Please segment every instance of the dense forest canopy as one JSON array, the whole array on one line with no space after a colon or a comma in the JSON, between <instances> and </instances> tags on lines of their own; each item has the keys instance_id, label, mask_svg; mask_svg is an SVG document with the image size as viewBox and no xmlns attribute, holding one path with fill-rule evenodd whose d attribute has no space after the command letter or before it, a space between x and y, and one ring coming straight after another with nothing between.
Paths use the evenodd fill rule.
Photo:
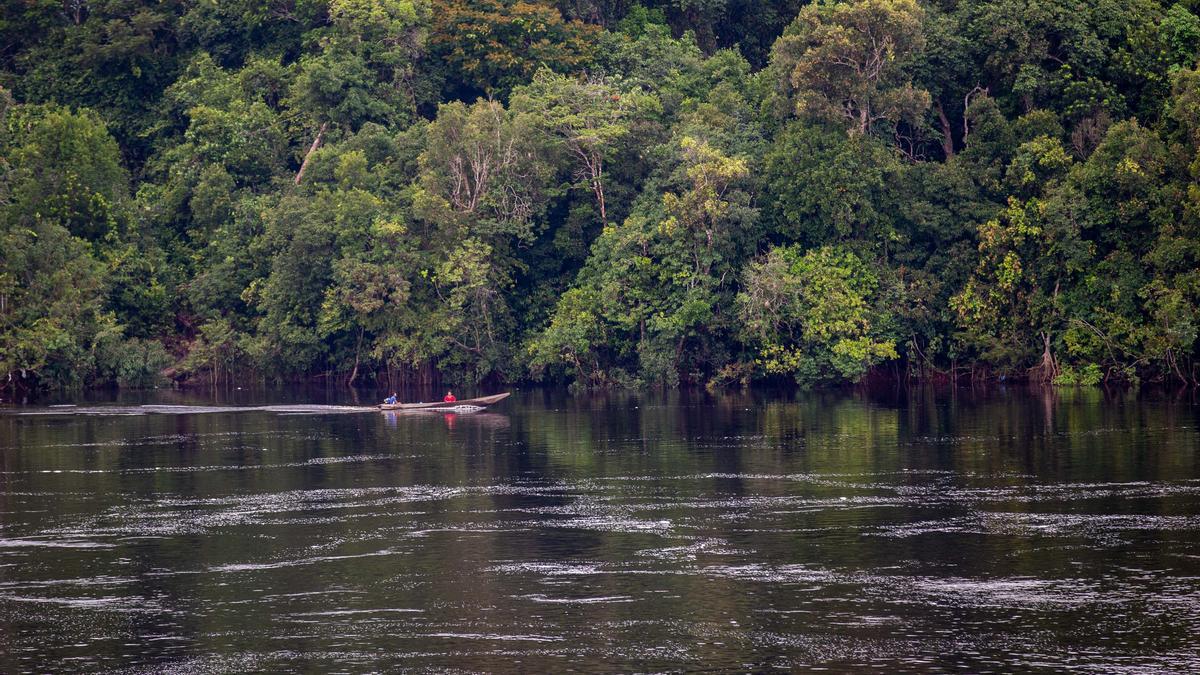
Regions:
<instances>
[{"instance_id":1,"label":"dense forest canopy","mask_svg":"<svg viewBox=\"0 0 1200 675\"><path fill-rule=\"evenodd\" d=\"M179 379L334 377L346 382L567 380L588 387L791 379L806 385L858 380L872 373L946 378L999 376L1069 383L1156 380L1197 383L1200 372L1200 2L1146 0L643 0L10 0L0 18L0 376L8 389L154 382L164 374Z\"/></svg>"}]
</instances>

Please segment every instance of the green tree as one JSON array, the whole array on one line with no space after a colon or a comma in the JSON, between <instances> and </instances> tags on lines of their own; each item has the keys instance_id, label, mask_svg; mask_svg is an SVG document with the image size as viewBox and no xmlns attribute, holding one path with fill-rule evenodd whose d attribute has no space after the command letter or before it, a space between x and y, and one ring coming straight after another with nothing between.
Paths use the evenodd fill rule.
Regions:
<instances>
[{"instance_id":1,"label":"green tree","mask_svg":"<svg viewBox=\"0 0 1200 675\"><path fill-rule=\"evenodd\" d=\"M1194 384L1200 381L1200 68L1177 70L1172 76L1172 97L1167 116L1174 128L1169 138L1169 166L1187 170L1185 174L1176 179L1177 195L1171 202L1179 209L1174 217L1162 218L1157 223L1158 231L1152 247L1145 257L1153 276L1140 295L1147 306L1153 328L1146 345L1146 353L1161 364L1170 377Z\"/></svg>"},{"instance_id":2,"label":"green tree","mask_svg":"<svg viewBox=\"0 0 1200 675\"><path fill-rule=\"evenodd\" d=\"M901 168L894 154L877 139L858 135L849 137L836 129L795 121L777 135L766 158L764 176L767 186L768 211L774 231L791 241L799 241L811 246L819 246L832 241L858 239L885 246L893 236L894 224L892 186Z\"/></svg>"},{"instance_id":3,"label":"green tree","mask_svg":"<svg viewBox=\"0 0 1200 675\"><path fill-rule=\"evenodd\" d=\"M405 225L394 220L378 219L373 224L360 250L347 251L333 265L333 278L326 290L318 326L320 333L325 336L348 332L356 334L353 365L347 381L355 382L367 349L374 358L394 361L395 357L385 345L364 344L364 338L378 336L385 341L394 333L405 332L414 323L410 304L412 280L418 262Z\"/></svg>"},{"instance_id":4,"label":"green tree","mask_svg":"<svg viewBox=\"0 0 1200 675\"><path fill-rule=\"evenodd\" d=\"M922 10L914 0L855 0L851 2L807 5L775 45L771 64L782 81L782 86L798 113L841 122L853 134L864 135L876 131L881 123L893 127L902 121L914 124L929 105L929 94L912 85L912 63L923 51Z\"/></svg>"},{"instance_id":5,"label":"green tree","mask_svg":"<svg viewBox=\"0 0 1200 675\"><path fill-rule=\"evenodd\" d=\"M94 241L100 240L120 227L128 199L128 177L120 162L120 150L101 119L91 111L72 112L53 106L19 106L8 113L4 121L9 171L5 181L8 185L9 203L2 206L8 220L28 224L37 219L51 219L67 229L75 236Z\"/></svg>"},{"instance_id":6,"label":"green tree","mask_svg":"<svg viewBox=\"0 0 1200 675\"><path fill-rule=\"evenodd\" d=\"M91 382L96 367L92 348L110 332L119 335L120 329L112 316L103 312L106 289L103 266L90 254L90 246L53 220L39 218L24 224L6 222L0 247L0 322L0 368L9 386L32 388L31 383L77 385Z\"/></svg>"},{"instance_id":7,"label":"green tree","mask_svg":"<svg viewBox=\"0 0 1200 675\"><path fill-rule=\"evenodd\" d=\"M574 164L573 172L576 179L586 184L595 196L602 223L607 223L605 192L605 160L617 153L617 145L631 133L631 118L657 106L657 100L639 90L621 87L619 82L607 82L601 79L581 80L571 77L557 75L546 69L538 71L532 83L515 91L512 103L513 110L533 117L537 126L550 136L550 142L562 145Z\"/></svg>"},{"instance_id":8,"label":"green tree","mask_svg":"<svg viewBox=\"0 0 1200 675\"><path fill-rule=\"evenodd\" d=\"M542 0L518 1L510 0L434 0L434 19L430 40L433 53L450 67L450 78L464 98L479 94L504 97L515 86L528 82L541 65L562 73L579 69L592 60L594 44L599 28L576 21L566 21L553 3Z\"/></svg>"},{"instance_id":9,"label":"green tree","mask_svg":"<svg viewBox=\"0 0 1200 675\"><path fill-rule=\"evenodd\" d=\"M541 368L559 361L578 370L583 364L587 382L622 381L632 369L646 380L673 384L683 376L701 375L724 364L727 357L719 354L730 327L724 313L733 290L733 270L755 238L756 210L750 206L750 193L744 188L751 169L747 157L731 156L701 138L685 136L670 145L676 163L673 172L665 178L662 192L647 193L622 225L607 226L595 244L577 291L557 304L548 329L533 340L534 367ZM604 349L597 345L585 356L579 333L565 327L585 312L590 312L583 335L605 334L610 342Z\"/></svg>"},{"instance_id":10,"label":"green tree","mask_svg":"<svg viewBox=\"0 0 1200 675\"><path fill-rule=\"evenodd\" d=\"M591 386L602 386L608 383L608 376L601 360L610 348L607 324L597 311L602 305L593 287L571 288L564 293L557 304L549 325L528 346L531 368L535 376L541 375L546 368L565 363L575 372L576 381Z\"/></svg>"},{"instance_id":11,"label":"green tree","mask_svg":"<svg viewBox=\"0 0 1200 675\"><path fill-rule=\"evenodd\" d=\"M861 379L871 367L898 356L894 341L885 336L882 330L890 320L879 310L879 279L860 258L846 250L827 246L805 252L794 246L772 249L760 259L752 262L745 271L744 289L737 297L738 316L742 325L742 337L755 351L755 363L766 374L789 375L805 386L829 381Z\"/></svg>"},{"instance_id":12,"label":"green tree","mask_svg":"<svg viewBox=\"0 0 1200 675\"><path fill-rule=\"evenodd\" d=\"M553 171L531 117L513 112L496 101L479 101L470 106L460 103L443 104L439 109L437 118L426 131L426 146L420 157L420 176L414 198L414 206L418 215L439 226L453 241L471 233L491 237L515 236L524 239L532 237L532 223L545 204L543 195Z\"/></svg>"},{"instance_id":13,"label":"green tree","mask_svg":"<svg viewBox=\"0 0 1200 675\"><path fill-rule=\"evenodd\" d=\"M29 14L38 25L32 32L40 37L12 58L14 92L20 101L92 109L109 124L131 162L139 165L151 151L150 133L156 122L156 104L164 88L178 75L180 47L175 26L184 4L181 0L154 2L143 0L95 0L88 2L65 2L35 19L36 9Z\"/></svg>"},{"instance_id":14,"label":"green tree","mask_svg":"<svg viewBox=\"0 0 1200 675\"><path fill-rule=\"evenodd\" d=\"M961 330L960 339L968 348L978 349L983 361L1019 376L1027 366L1041 379L1049 381L1058 375L1061 366L1054 354L1055 340L1060 338L1068 318L1063 303L1062 292L1091 260L1090 250L1079 239L1079 216L1083 206L1069 195L1064 198L1010 199L1009 205L999 217L981 225L978 232L980 257L975 271L962 290L950 300L958 316ZM1061 145L1047 151L1051 157L1062 153Z\"/></svg>"}]
</instances>

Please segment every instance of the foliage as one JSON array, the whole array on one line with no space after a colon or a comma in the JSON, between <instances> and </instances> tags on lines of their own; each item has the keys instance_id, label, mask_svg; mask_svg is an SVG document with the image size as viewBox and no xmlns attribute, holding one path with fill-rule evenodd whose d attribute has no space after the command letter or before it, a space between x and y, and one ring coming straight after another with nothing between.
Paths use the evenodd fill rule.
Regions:
<instances>
[{"instance_id":1,"label":"foliage","mask_svg":"<svg viewBox=\"0 0 1200 675\"><path fill-rule=\"evenodd\" d=\"M773 248L762 259L751 262L747 269L743 292L737 296L738 313L745 341L756 348L755 363L764 373L790 375L802 384L859 379L873 366L887 359L897 358L895 343L881 334L880 327L888 321L879 307L878 279L858 256L848 251L827 246L802 253L798 247Z\"/></svg>"},{"instance_id":2,"label":"foliage","mask_svg":"<svg viewBox=\"0 0 1200 675\"><path fill-rule=\"evenodd\" d=\"M1100 364L1091 363L1078 370L1070 367L1064 368L1061 373L1054 378L1053 383L1058 386L1094 386L1099 384L1104 380L1104 375Z\"/></svg>"},{"instance_id":3,"label":"foliage","mask_svg":"<svg viewBox=\"0 0 1200 675\"><path fill-rule=\"evenodd\" d=\"M847 3L818 3L806 6L775 45L772 65L783 79L783 87L794 101L796 112L843 123L852 134L864 135L877 129L881 123L895 125L903 121L913 125L929 104L929 94L913 86L909 69L924 47L922 28L923 12L914 0L855 0Z\"/></svg>"},{"instance_id":4,"label":"foliage","mask_svg":"<svg viewBox=\"0 0 1200 675\"><path fill-rule=\"evenodd\" d=\"M991 374L1069 384L1151 381L1200 382L1200 24L1195 2L1020 0L838 0L804 3L787 0L222 0L91 0L79 3L18 2L0 23L0 387L155 385L163 374L207 384L248 377L327 377L344 382L570 380L582 388L789 378L810 386L886 373L955 378Z\"/></svg>"},{"instance_id":5,"label":"foliage","mask_svg":"<svg viewBox=\"0 0 1200 675\"><path fill-rule=\"evenodd\" d=\"M504 96L515 86L527 81L541 65L560 72L573 71L586 66L592 57L593 43L598 28L576 20L566 21L552 3L541 0L434 0L434 22L430 41L435 54L451 68L447 81L454 82L455 90L497 96Z\"/></svg>"},{"instance_id":6,"label":"foliage","mask_svg":"<svg viewBox=\"0 0 1200 675\"><path fill-rule=\"evenodd\" d=\"M4 133L10 143L5 154L11 170L6 177L9 204L5 210L12 220L28 226L35 219L53 220L78 237L94 241L102 239L118 226L123 200L127 199L127 177L120 163L119 149L99 117L88 111L76 114L53 106L24 106L11 111L7 116Z\"/></svg>"},{"instance_id":7,"label":"foliage","mask_svg":"<svg viewBox=\"0 0 1200 675\"><path fill-rule=\"evenodd\" d=\"M141 342L126 342L124 330L107 302L113 276L100 257L108 254L124 220L127 197L126 175L119 162L118 147L96 115L87 113L77 114L51 106L5 108L0 140L0 154L6 158L2 180L4 197L0 204L0 373L8 387L30 388L49 385L85 385L152 380L163 366L160 349L148 352ZM131 352L145 355L139 364L130 360Z\"/></svg>"},{"instance_id":8,"label":"foliage","mask_svg":"<svg viewBox=\"0 0 1200 675\"><path fill-rule=\"evenodd\" d=\"M656 99L639 91L601 80L581 81L543 69L534 77L533 82L519 90L513 97L513 109L533 116L538 127L549 136L550 142L560 144L571 158L575 178L586 185L595 196L602 223L607 221L604 184L606 159L631 132L630 119L656 106Z\"/></svg>"},{"instance_id":9,"label":"foliage","mask_svg":"<svg viewBox=\"0 0 1200 675\"><path fill-rule=\"evenodd\" d=\"M770 202L769 211L775 228L789 239L816 246L824 242L853 238L885 244L891 237L894 203L887 187L900 168L894 153L885 145L865 136L849 136L835 129L793 121L777 135L766 160L765 174Z\"/></svg>"}]
</instances>

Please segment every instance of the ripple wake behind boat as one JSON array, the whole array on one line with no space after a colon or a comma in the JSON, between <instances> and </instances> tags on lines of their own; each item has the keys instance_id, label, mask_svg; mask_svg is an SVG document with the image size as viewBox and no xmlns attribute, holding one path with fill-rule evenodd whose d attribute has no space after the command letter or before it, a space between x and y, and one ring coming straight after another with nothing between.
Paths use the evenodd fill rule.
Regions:
<instances>
[{"instance_id":1,"label":"ripple wake behind boat","mask_svg":"<svg viewBox=\"0 0 1200 675\"><path fill-rule=\"evenodd\" d=\"M8 411L8 413L24 416L111 416L156 414L161 415L183 415L250 412L267 412L279 414L296 414L309 415L365 413L378 411L374 406L321 405L298 404L245 406L164 405L156 404L136 406L52 406L42 409Z\"/></svg>"}]
</instances>

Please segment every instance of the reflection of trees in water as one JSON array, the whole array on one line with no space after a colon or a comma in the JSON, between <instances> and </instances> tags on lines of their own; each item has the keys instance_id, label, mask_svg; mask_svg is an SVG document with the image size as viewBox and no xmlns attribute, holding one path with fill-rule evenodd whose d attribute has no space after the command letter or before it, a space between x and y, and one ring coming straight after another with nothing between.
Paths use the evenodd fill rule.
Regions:
<instances>
[{"instance_id":1,"label":"reflection of trees in water","mask_svg":"<svg viewBox=\"0 0 1200 675\"><path fill-rule=\"evenodd\" d=\"M853 473L934 469L988 475L1066 471L1082 480L1116 467L1126 476L1135 474L1148 449L1144 429L1174 437L1196 422L1191 408L1163 398L1145 399L1128 392L1091 388L1019 387L1012 388L960 389L932 387L885 391L781 392L739 391L716 393L680 392L607 395L558 400L554 410L523 415L517 431L531 448L545 453L555 466L572 474L587 474L598 470L634 472L713 470L771 471L796 470L824 473Z\"/></svg>"},{"instance_id":2,"label":"reflection of trees in water","mask_svg":"<svg viewBox=\"0 0 1200 675\"><path fill-rule=\"evenodd\" d=\"M113 547L85 554L103 560L133 559L131 566L97 567L76 552L43 554L42 567L14 566L11 574L82 579L113 572L139 579L138 597L180 599L184 608L203 607L163 629L191 636L244 636L247 641L295 627L278 623L287 611L318 611L330 608L425 608L410 620L446 631L516 633L572 624L529 597L635 597L638 601L571 608L597 630L577 634L582 645L594 634L608 639L618 624L644 631L732 624L752 634L795 634L805 614L765 614L762 607L809 610L815 596L863 611L861 587L802 581L807 573L871 570L875 593L909 594L886 609L930 621L927 601L949 599L905 590L904 584L955 576L937 589L1061 573L1071 579L1102 568L1070 568L1082 559L1109 566L1130 549L1104 548L1086 528L1109 515L1194 515L1194 502L1175 494L1159 499L1104 497L1105 489L1062 484L1181 480L1200 476L1196 408L1191 403L1083 389L1021 389L800 392L644 393L569 398L536 391L518 396L499 413L457 414L450 430L444 412L285 416L262 411L231 414L34 418L0 415L0 488L4 511L50 514L7 522L6 537L110 534ZM1167 536L1136 552L1143 567L1177 553L1189 540ZM357 591L344 597L246 603L269 593L337 589ZM150 635L158 618L150 613L130 620L135 633ZM537 571L542 563L554 569L595 567L599 572L555 575ZM829 625L831 603L812 610L823 632ZM263 570L201 573L247 563L262 563ZM720 659L718 647L699 646L697 659ZM129 527L146 527L145 538L126 538ZM951 609L957 622L971 596ZM529 571L495 571L511 563Z\"/></svg>"},{"instance_id":3,"label":"reflection of trees in water","mask_svg":"<svg viewBox=\"0 0 1200 675\"><path fill-rule=\"evenodd\" d=\"M396 428L405 423L426 424L432 422L440 422L448 429L453 429L457 427L495 430L508 429L511 424L509 416L498 413L474 412L458 412L450 413L434 410L415 410L411 411L381 411L388 427Z\"/></svg>"}]
</instances>

